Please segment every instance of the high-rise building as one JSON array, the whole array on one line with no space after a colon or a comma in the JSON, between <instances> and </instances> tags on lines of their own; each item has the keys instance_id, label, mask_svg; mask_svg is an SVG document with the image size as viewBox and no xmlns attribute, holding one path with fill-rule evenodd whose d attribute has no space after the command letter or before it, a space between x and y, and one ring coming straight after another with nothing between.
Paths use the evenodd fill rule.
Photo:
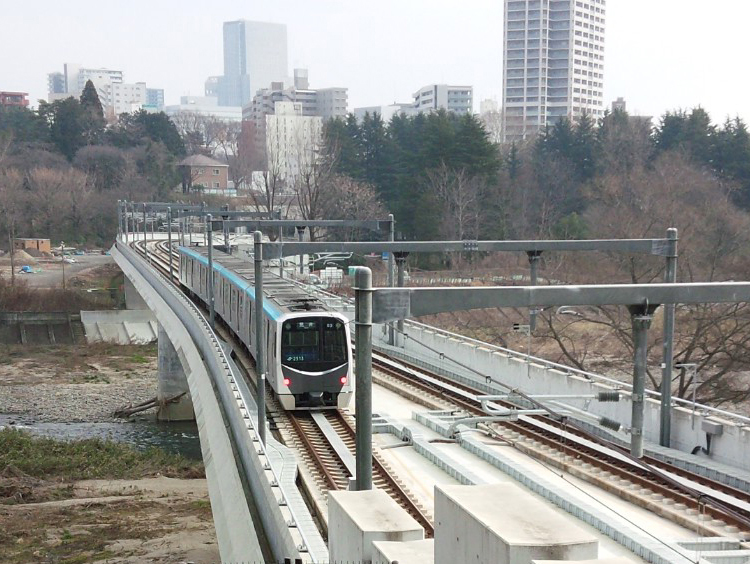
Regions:
<instances>
[{"instance_id":1,"label":"high-rise building","mask_svg":"<svg viewBox=\"0 0 750 564\"><path fill-rule=\"evenodd\" d=\"M286 26L281 24L240 20L223 23L224 75L220 77L217 85L219 104L227 106L242 106L250 102L259 89L266 88L273 82L288 82L287 35Z\"/></svg>"},{"instance_id":2,"label":"high-rise building","mask_svg":"<svg viewBox=\"0 0 750 564\"><path fill-rule=\"evenodd\" d=\"M595 118L604 114L603 88L604 68L605 0L504 0L503 85L503 138L506 142L525 139L565 118L575 120L585 113Z\"/></svg>"}]
</instances>

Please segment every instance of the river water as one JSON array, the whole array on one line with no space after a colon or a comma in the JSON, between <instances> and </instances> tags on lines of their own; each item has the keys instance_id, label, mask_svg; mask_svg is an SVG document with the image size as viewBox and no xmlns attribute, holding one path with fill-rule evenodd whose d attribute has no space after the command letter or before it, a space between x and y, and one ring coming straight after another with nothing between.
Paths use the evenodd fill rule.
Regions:
<instances>
[{"instance_id":1,"label":"river water","mask_svg":"<svg viewBox=\"0 0 750 564\"><path fill-rule=\"evenodd\" d=\"M159 447L195 460L201 459L201 452L197 426L195 422L158 422L154 419L146 418L120 422L87 422L65 423L36 421L26 416L0 414L0 428L7 426L28 431L34 434L62 440L69 440L97 438L127 443L142 451L150 447Z\"/></svg>"}]
</instances>

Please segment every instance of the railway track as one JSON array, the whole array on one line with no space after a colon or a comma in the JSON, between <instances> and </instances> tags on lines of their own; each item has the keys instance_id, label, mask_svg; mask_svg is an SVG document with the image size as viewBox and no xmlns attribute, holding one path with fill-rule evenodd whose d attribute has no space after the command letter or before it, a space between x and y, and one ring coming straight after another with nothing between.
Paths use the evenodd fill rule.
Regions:
<instances>
[{"instance_id":1,"label":"railway track","mask_svg":"<svg viewBox=\"0 0 750 564\"><path fill-rule=\"evenodd\" d=\"M354 473L353 462L355 454L355 430L353 421L346 412L338 410L288 412L284 410L274 398L271 390L267 389L266 397L270 398L267 405L267 411L275 426L289 428L294 433L293 437L284 437L284 443L291 443L306 464L309 474L320 493L330 490L346 490ZM432 518L393 473L387 464L378 453L373 453L373 485L385 491L403 507L425 530L425 535L431 538L433 534ZM169 250L166 242L150 242L136 241L134 246L138 252L149 259L152 265L168 278L169 275ZM248 355L240 354L237 360L246 372L254 387L255 383L250 376L254 371L254 366ZM325 506L319 498L314 504L320 523L324 524L328 521ZM308 495L315 494L307 485ZM229 332L221 331L226 337L230 338ZM172 280L179 284L179 275ZM172 251L174 261L179 255Z\"/></svg>"},{"instance_id":2,"label":"railway track","mask_svg":"<svg viewBox=\"0 0 750 564\"><path fill-rule=\"evenodd\" d=\"M591 437L575 428L547 418L532 417L513 422L493 423L485 426L488 433L547 464L561 469L706 536L736 535L750 539L750 494L650 457L644 457L645 467L623 458L624 449L608 444L613 453L590 442ZM308 473L308 494L315 497L314 487L322 493L332 489L347 489L353 469L346 459L354 454L354 429L348 415L334 410L325 413L323 426L308 412L288 413L272 403L267 411L272 414L286 443L296 448ZM373 358L373 381L429 408L459 410L471 415L483 414L477 396L483 393L400 361L395 362L376 354ZM390 472L381 455L373 454L373 485L387 491L422 525L430 537L432 532L431 518ZM152 242L147 245L138 240L134 245L142 255L146 245L152 265L168 276L168 252L166 242ZM723 501L707 503L712 494L699 493L680 487L665 472L740 501L731 508ZM321 521L325 521L325 501L318 497L316 504Z\"/></svg>"},{"instance_id":3,"label":"railway track","mask_svg":"<svg viewBox=\"0 0 750 564\"><path fill-rule=\"evenodd\" d=\"M506 440L520 450L551 465L573 474L687 527L706 535L738 534L744 538L750 538L750 493L732 487L650 457L641 459L647 466L632 463L625 455L626 451L615 445L607 445L615 452L609 452L590 442L591 436L550 418L531 416L512 422L493 423L486 426L496 437ZM472 398L482 392L400 361L395 363L380 355L373 354L373 381L432 409L458 409L470 415L485 415L478 400ZM721 505L726 503L711 494L700 493L695 494L677 486L673 480L665 479L666 472L739 501L732 507L722 508L708 503L708 497L713 497ZM507 402L495 402L508 407L519 407ZM398 381L406 385L400 389ZM649 467L657 469L656 475Z\"/></svg>"},{"instance_id":4,"label":"railway track","mask_svg":"<svg viewBox=\"0 0 750 564\"><path fill-rule=\"evenodd\" d=\"M300 442L322 470L327 487L331 490L348 490L350 478L354 475L355 429L351 416L339 410L328 410L316 412L288 412L290 426L294 429ZM433 535L432 516L418 503L400 480L394 476L392 471L387 463L378 452L373 451L373 486L387 493L403 507L425 530L425 535L430 539Z\"/></svg>"}]
</instances>

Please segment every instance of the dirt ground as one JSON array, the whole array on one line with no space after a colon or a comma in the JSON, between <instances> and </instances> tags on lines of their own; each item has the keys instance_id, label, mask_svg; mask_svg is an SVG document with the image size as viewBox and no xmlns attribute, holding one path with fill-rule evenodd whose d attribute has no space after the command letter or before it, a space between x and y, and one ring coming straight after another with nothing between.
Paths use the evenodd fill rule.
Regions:
<instances>
[{"instance_id":1,"label":"dirt ground","mask_svg":"<svg viewBox=\"0 0 750 564\"><path fill-rule=\"evenodd\" d=\"M68 499L0 506L0 561L10 564L37 562L54 562L62 564L101 562L116 564L192 562L196 564L220 562L205 479L189 480L158 477L139 480L90 480L68 484L73 496Z\"/></svg>"},{"instance_id":2,"label":"dirt ground","mask_svg":"<svg viewBox=\"0 0 750 564\"><path fill-rule=\"evenodd\" d=\"M57 256L50 259L38 258L31 261L21 262L17 260L15 265L17 279L26 281L32 288L62 288L63 270L63 264ZM94 254L88 254L72 257L77 262L69 264L64 264L64 271L67 287L74 278L80 277L85 280L93 270L109 265L116 266L112 257L108 255ZM0 260L0 273L5 279L10 279L11 272L10 259L3 256ZM34 274L17 274L24 265L30 266ZM74 281L71 287L76 287L76 283ZM78 287L87 287L79 285Z\"/></svg>"},{"instance_id":3,"label":"dirt ground","mask_svg":"<svg viewBox=\"0 0 750 564\"><path fill-rule=\"evenodd\" d=\"M14 472L12 468L0 469L0 499L13 500L10 505L0 502L0 562L10 564L34 562L73 564L89 562L127 563L212 563L220 561L205 479L177 479L162 477L133 480L107 480L76 482L43 481ZM113 409L129 403L137 403L156 395L156 346L101 345L44 347L0 346L0 413L26 415L41 421L111 421Z\"/></svg>"}]
</instances>

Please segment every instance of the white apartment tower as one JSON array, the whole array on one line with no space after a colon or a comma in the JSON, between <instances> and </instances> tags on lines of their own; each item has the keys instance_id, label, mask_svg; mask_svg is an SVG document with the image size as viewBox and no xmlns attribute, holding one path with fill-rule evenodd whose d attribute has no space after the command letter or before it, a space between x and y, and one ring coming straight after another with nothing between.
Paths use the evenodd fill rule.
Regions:
<instances>
[{"instance_id":1,"label":"white apartment tower","mask_svg":"<svg viewBox=\"0 0 750 564\"><path fill-rule=\"evenodd\" d=\"M603 94L605 11L606 0L504 0L503 87L503 139L507 142L522 140L565 118L575 120L585 112L595 119L604 114Z\"/></svg>"}]
</instances>

